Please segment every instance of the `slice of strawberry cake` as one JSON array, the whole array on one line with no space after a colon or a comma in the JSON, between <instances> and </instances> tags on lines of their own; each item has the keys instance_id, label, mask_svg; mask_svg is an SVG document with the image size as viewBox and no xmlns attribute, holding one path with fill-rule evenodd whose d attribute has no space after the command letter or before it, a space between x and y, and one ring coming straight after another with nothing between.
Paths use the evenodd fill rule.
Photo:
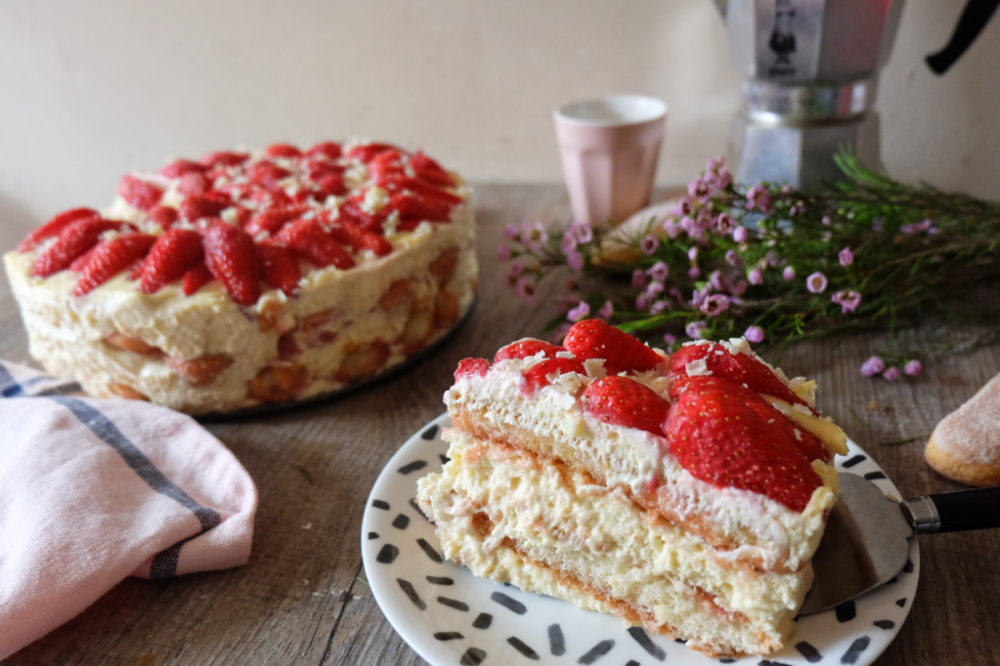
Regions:
<instances>
[{"instance_id":1,"label":"slice of strawberry cake","mask_svg":"<svg viewBox=\"0 0 1000 666\"><path fill-rule=\"evenodd\" d=\"M353 140L345 143L323 142L304 150L289 144L275 144L262 151L215 152L199 160L177 159L155 173L126 175L120 181L118 199L104 212L81 207L60 213L4 255L5 267L27 331L31 354L55 375L79 380L91 395L146 399L189 413L223 412L287 401L298 401L353 385L407 359L443 336L459 322L472 303L477 279L474 221L466 183L427 155L387 144Z\"/></svg>"},{"instance_id":2,"label":"slice of strawberry cake","mask_svg":"<svg viewBox=\"0 0 1000 666\"><path fill-rule=\"evenodd\" d=\"M712 655L768 654L780 649L793 629L793 620L812 582L811 556L818 545L837 492L837 477L831 463L834 453L846 453L846 436L814 409L814 382L787 377L755 355L744 340L690 343L669 356L597 319L574 324L561 346L528 338L499 349L494 359L464 359L457 368L455 384L444 395L453 426L446 431L450 459L441 472L419 480L417 500L434 523L445 556L480 575L569 601L585 609L612 613L651 632L687 640L690 647Z\"/></svg>"}]
</instances>

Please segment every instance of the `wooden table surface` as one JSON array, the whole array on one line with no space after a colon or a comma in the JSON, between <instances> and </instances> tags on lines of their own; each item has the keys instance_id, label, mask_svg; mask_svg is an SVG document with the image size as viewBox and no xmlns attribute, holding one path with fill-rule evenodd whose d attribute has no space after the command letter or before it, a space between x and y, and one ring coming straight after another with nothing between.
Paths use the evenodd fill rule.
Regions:
<instances>
[{"instance_id":1,"label":"wooden table surface","mask_svg":"<svg viewBox=\"0 0 1000 666\"><path fill-rule=\"evenodd\" d=\"M260 496L252 558L246 567L161 581L126 579L76 618L8 659L13 664L420 664L425 663L393 632L364 581L360 532L364 503L375 479L392 454L412 434L443 411L441 398L459 358L489 354L511 339L538 334L551 313L542 300L536 308L524 308L505 286L496 250L504 224L532 219L550 223L567 220L568 208L562 188L554 185L480 185L474 197L479 222L480 292L473 315L444 346L401 373L355 393L312 406L250 419L206 425L233 451L255 480ZM820 408L872 455L906 496L957 489L958 485L935 474L922 459L923 444L938 420L961 404L1000 369L1000 346L981 349L930 365L918 378L893 383L860 377L858 366L877 348L878 336L863 336L839 342L793 345L779 360L786 372L817 378ZM1000 530L920 537L921 581L908 619L894 641L876 663L885 666L927 664L950 666L1000 663L993 641L1000 625ZM25 337L5 280L0 283L0 358L28 362Z\"/></svg>"}]
</instances>

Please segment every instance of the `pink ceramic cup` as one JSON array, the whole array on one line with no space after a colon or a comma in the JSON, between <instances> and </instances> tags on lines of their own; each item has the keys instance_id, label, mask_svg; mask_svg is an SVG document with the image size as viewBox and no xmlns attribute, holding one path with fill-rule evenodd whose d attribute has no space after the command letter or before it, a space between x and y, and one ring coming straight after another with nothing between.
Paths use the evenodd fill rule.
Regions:
<instances>
[{"instance_id":1,"label":"pink ceramic cup","mask_svg":"<svg viewBox=\"0 0 1000 666\"><path fill-rule=\"evenodd\" d=\"M649 203L668 109L663 101L645 96L621 94L567 104L553 111L563 170L574 218L579 221L595 224L607 221L620 222Z\"/></svg>"}]
</instances>

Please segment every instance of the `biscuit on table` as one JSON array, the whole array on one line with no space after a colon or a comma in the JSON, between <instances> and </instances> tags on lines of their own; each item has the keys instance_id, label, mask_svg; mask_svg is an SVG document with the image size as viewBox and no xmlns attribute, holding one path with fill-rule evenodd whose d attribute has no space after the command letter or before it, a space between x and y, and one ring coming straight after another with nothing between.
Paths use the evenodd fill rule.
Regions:
<instances>
[{"instance_id":1,"label":"biscuit on table","mask_svg":"<svg viewBox=\"0 0 1000 666\"><path fill-rule=\"evenodd\" d=\"M974 486L986 486L1000 484L1000 373L978 391L974 396L939 422L925 447L925 457L929 465L939 473L955 481Z\"/></svg>"}]
</instances>

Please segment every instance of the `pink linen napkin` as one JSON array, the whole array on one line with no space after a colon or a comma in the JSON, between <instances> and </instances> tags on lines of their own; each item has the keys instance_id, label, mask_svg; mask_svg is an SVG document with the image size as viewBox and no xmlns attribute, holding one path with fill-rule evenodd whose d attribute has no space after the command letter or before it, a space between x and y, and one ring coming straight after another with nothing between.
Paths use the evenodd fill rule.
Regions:
<instances>
[{"instance_id":1,"label":"pink linen napkin","mask_svg":"<svg viewBox=\"0 0 1000 666\"><path fill-rule=\"evenodd\" d=\"M197 571L224 569L248 562L258 493L249 475L227 448L189 416L152 404L122 399L95 399L70 395L81 390L79 385L47 377L27 367L0 361L0 660L75 616L126 577L164 578Z\"/></svg>"}]
</instances>

